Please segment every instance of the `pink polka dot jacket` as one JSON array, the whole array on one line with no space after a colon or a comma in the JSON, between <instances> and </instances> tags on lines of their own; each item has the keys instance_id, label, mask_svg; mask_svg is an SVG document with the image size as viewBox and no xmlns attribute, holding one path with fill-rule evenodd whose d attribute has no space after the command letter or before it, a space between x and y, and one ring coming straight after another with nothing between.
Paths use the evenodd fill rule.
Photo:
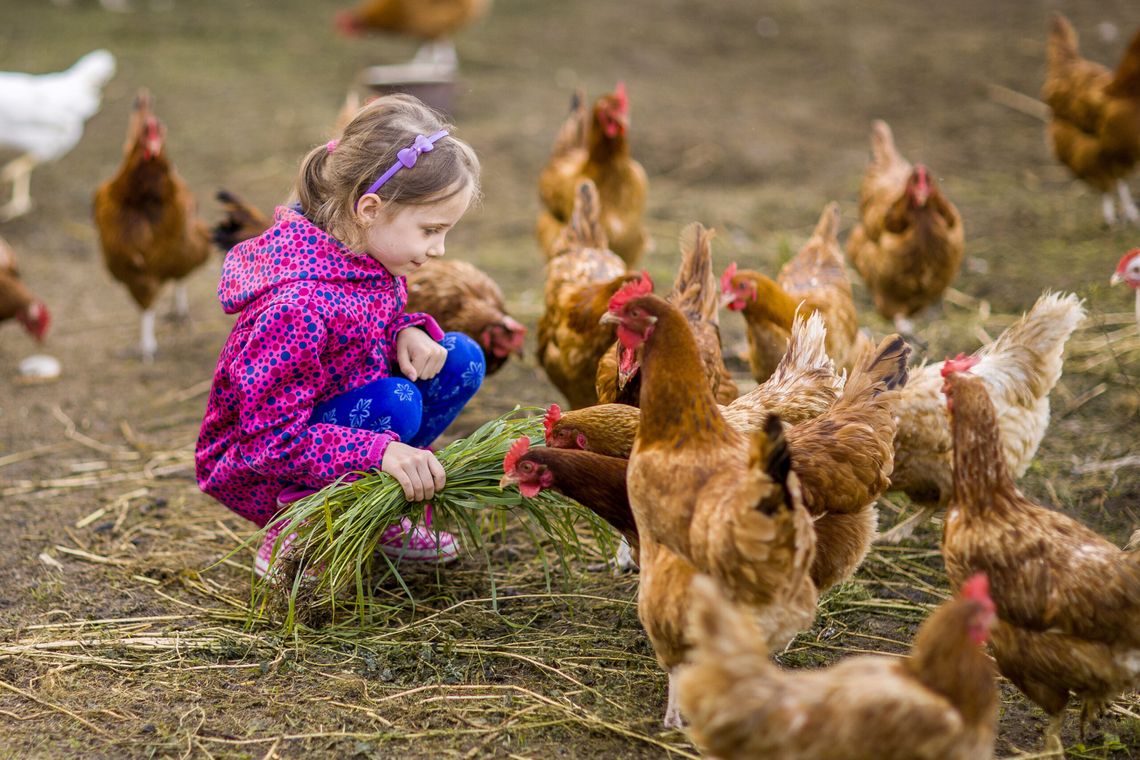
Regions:
<instances>
[{"instance_id":1,"label":"pink polka dot jacket","mask_svg":"<svg viewBox=\"0 0 1140 760\"><path fill-rule=\"evenodd\" d=\"M226 255L218 291L224 312L240 314L220 354L196 450L196 473L200 489L261 527L278 511L277 496L288 487L320 488L345 474L379 467L389 442L400 439L394 432L379 432L309 421L316 403L391 374L396 365L396 335L407 327L418 326L438 341L444 336L436 321L425 313L406 314L407 283L367 255L355 254L293 209L277 207L274 225L261 235L237 245Z\"/></svg>"}]
</instances>

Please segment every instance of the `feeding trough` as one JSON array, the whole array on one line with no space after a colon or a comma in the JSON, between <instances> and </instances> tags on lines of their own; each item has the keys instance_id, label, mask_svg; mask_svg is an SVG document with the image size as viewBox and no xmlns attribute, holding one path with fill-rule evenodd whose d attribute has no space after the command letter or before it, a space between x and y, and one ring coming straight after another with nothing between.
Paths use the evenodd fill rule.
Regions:
<instances>
[{"instance_id":1,"label":"feeding trough","mask_svg":"<svg viewBox=\"0 0 1140 760\"><path fill-rule=\"evenodd\" d=\"M429 62L414 62L373 66L362 70L358 78L359 83L376 95L382 95L394 93L405 93L415 96L428 105L446 114L451 114L454 98L456 69L453 65Z\"/></svg>"}]
</instances>

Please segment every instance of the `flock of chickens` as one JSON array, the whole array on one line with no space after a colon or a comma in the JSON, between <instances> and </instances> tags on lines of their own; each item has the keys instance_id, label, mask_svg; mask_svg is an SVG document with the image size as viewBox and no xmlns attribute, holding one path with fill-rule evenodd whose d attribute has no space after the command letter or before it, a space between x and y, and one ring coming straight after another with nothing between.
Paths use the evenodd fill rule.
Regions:
<instances>
[{"instance_id":1,"label":"flock of chickens","mask_svg":"<svg viewBox=\"0 0 1140 760\"><path fill-rule=\"evenodd\" d=\"M885 121L872 125L872 157L859 191L860 220L841 249L837 204L826 205L812 237L775 277L733 265L719 275L712 266L713 231L693 222L680 235L681 263L668 294L658 296L648 274L635 268L651 241L643 221L649 178L629 150L629 95L621 84L592 103L578 91L539 178L538 240L546 259L544 310L537 326L537 360L571 407L549 406L544 447L518 440L505 458L503 485L515 484L527 498L549 487L572 497L608 521L623 537L624 559L639 566L638 614L669 682L665 726L687 725L701 747L719 757L979 758L992 756L999 702L993 665L979 647L988 641L1000 672L1049 715L1046 750L1062 753L1060 730L1070 696L1083 699L1082 726L1116 696L1140 683L1140 551L1122 550L1073 520L1024 498L1014 483L1030 464L1049 423L1049 394L1061 376L1064 345L1085 314L1075 295L1047 294L993 342L968 356L909 368L912 318L939 301L963 262L963 219L925 166L902 158ZM95 191L94 215L105 263L142 310L141 354L154 357L154 301L167 281L177 286L212 254L267 229L269 218L231 193L219 193L227 217L211 230L197 215L193 198L166 155L165 129L146 90L134 99L120 171ZM940 508L946 510L942 553L955 597L937 609L918 632L910 658L852 657L826 670L788 673L768 659L812 624L820 595L855 574L874 540L898 541ZM1078 177L1104 193L1105 221L1115 222L1114 191L1127 221L1140 222L1123 178L1140 162L1140 33L1115 73L1079 57L1073 27L1058 14L1052 22L1045 96L1053 114L1049 132L1056 155ZM523 347L527 328L507 314L501 290L489 276L465 261L431 260L409 278L409 310L432 312L445 330L465 331L484 347L489 375ZM42 341L50 323L47 307L19 279L13 252L0 240L0 319L15 318ZM742 395L723 361L719 328L721 307L740 312L746 326L754 388ZM108 54L42 79L45 94L61 83L90 96L71 124L81 130L114 66ZM847 268L848 259L897 333L876 343L860 329ZM880 537L875 502L886 491L903 491L921 510ZM0 174L14 184L8 214L26 211L29 167L55 156L30 152ZM1139 250L1124 255L1113 277L1136 288L1140 320ZM360 17L343 16L342 26L358 28Z\"/></svg>"}]
</instances>

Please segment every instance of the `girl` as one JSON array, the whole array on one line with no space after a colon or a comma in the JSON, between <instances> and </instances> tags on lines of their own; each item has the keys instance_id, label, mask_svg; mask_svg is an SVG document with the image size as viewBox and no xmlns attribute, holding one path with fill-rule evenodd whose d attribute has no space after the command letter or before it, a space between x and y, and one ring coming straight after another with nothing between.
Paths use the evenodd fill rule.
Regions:
<instances>
[{"instance_id":1,"label":"girl","mask_svg":"<svg viewBox=\"0 0 1140 760\"><path fill-rule=\"evenodd\" d=\"M303 161L297 184L298 205L276 208L274 225L261 235L235 246L226 256L218 292L225 312L240 314L218 361L196 452L196 472L200 489L259 526L265 526L284 505L351 472L378 468L396 478L409 501L429 500L445 483L444 469L427 446L445 429L480 386L485 371L479 344L461 333L444 334L430 314L404 312L407 294L405 277L430 258L444 256L444 239L479 194L479 162L470 146L450 135L450 125L412 96L396 95L377 99L358 112L341 137L311 151ZM385 553L405 559L447 561L458 555L453 535L430 531L430 510L423 527L405 520L388 528L380 542ZM270 527L254 566L260 576L268 573L281 523ZM278 553L287 549L291 536L282 541Z\"/></svg>"}]
</instances>

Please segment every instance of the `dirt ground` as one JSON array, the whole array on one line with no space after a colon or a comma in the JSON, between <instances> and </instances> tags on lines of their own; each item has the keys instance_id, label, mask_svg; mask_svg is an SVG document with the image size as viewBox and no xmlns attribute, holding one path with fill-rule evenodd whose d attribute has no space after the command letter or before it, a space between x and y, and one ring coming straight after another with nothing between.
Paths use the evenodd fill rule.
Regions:
<instances>
[{"instance_id":1,"label":"dirt ground","mask_svg":"<svg viewBox=\"0 0 1140 760\"><path fill-rule=\"evenodd\" d=\"M288 194L300 156L326 139L350 81L363 66L406 60L415 44L394 37L344 41L331 28L336 2L134 0L131 13L110 13L94 1L5 0L0 9L0 70L58 71L92 48L109 47L120 67L76 150L33 173L34 212L0 228L19 255L26 282L51 305L56 320L46 346L37 347L14 324L0 327L0 490L6 522L0 541L0 757L649 757L697 754L683 733L661 729L666 684L635 617L636 579L586 571L587 558L546 575L530 544L508 536L491 554L499 606L493 608L487 563L470 557L444 573L414 579L415 609L394 588L377 590L389 609L386 625L282 634L271 622L249 623L249 553L229 555L251 527L196 490L191 456L214 362L231 324L214 297L222 255L190 277L192 323L159 325L160 355L151 366L122 354L138 340L137 310L101 263L91 217L91 193L117 168L131 100L138 86L149 86L169 130L168 151L211 221L219 216L213 193L224 186L268 208ZM1072 341L1051 424L1023 490L1078 517L1120 544L1140 522L1140 467L1095 465L1137 454L1140 354L1130 292L1106 287L1119 254L1140 242L1140 231L1103 228L1097 195L1071 180L1048 152L1041 118L1008 91L1035 98L1042 84L1047 10L1061 9L1076 23L1087 56L1114 63L1140 20L1140 7L1130 0L1046 3L751 0L630 2L498 0L489 16L457 41L462 70L453 119L483 160L485 200L450 236L448 254L477 262L499 280L515 317L534 327L542 306L542 262L535 243L536 178L575 85L595 95L624 79L631 97L633 151L650 176L648 221L657 249L645 262L657 281L671 280L680 228L694 219L718 229L714 259L773 271L803 243L828 200L840 201L844 238L853 223L872 118L888 119L904 155L930 164L966 220L967 259L949 302L918 321L932 357L975 348L1048 289L1076 291L1091 315ZM787 664L816 665L856 651L903 651L929 606L946 593L935 522L904 547L876 549L855 579L826 598L817 624L782 657ZM516 405L560 401L529 352L492 378L447 436L460 435ZM1135 757L1140 749L1140 703L1132 694L1081 740L1073 709L1064 735L1072 757ZM1044 715L1005 683L997 755L1014 756L1040 748ZM19 382L16 363L42 350L62 361L62 379L45 385ZM730 348L744 337L738 316L721 318ZM889 325L866 309L862 323L880 335ZM881 512L889 524L902 501L892 496Z\"/></svg>"}]
</instances>

